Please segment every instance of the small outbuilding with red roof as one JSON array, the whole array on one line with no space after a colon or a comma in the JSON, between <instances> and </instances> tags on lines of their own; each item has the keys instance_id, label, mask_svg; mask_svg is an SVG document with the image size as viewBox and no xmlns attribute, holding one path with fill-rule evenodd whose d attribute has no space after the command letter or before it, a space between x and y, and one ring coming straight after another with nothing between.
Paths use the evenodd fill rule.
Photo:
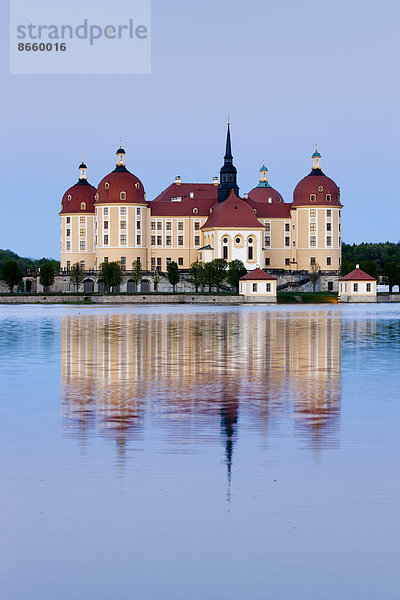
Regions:
<instances>
[{"instance_id":1,"label":"small outbuilding with red roof","mask_svg":"<svg viewBox=\"0 0 400 600\"><path fill-rule=\"evenodd\" d=\"M345 276L339 279L339 302L356 303L377 302L377 281L376 279L360 269L359 265L356 265L356 269Z\"/></svg>"},{"instance_id":2,"label":"small outbuilding with red roof","mask_svg":"<svg viewBox=\"0 0 400 600\"><path fill-rule=\"evenodd\" d=\"M277 303L277 279L273 276L269 274L257 267L257 268L249 272L239 280L239 293L245 296L246 302L253 303Z\"/></svg>"}]
</instances>

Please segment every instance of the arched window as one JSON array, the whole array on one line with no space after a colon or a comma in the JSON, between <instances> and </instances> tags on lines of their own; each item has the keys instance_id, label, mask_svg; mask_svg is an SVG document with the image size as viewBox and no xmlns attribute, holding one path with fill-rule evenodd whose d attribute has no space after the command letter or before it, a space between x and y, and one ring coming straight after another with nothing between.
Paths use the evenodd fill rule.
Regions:
<instances>
[{"instance_id":1,"label":"arched window","mask_svg":"<svg viewBox=\"0 0 400 600\"><path fill-rule=\"evenodd\" d=\"M316 202L316 196L315 194L311 194L310 197L310 202Z\"/></svg>"},{"instance_id":2,"label":"arched window","mask_svg":"<svg viewBox=\"0 0 400 600\"><path fill-rule=\"evenodd\" d=\"M106 182L105 185L105 189L109 189L110 187L110 186L109 182Z\"/></svg>"},{"instance_id":3,"label":"arched window","mask_svg":"<svg viewBox=\"0 0 400 600\"><path fill-rule=\"evenodd\" d=\"M86 204L87 203L83 202L81 204L81 210L86 210Z\"/></svg>"},{"instance_id":4,"label":"arched window","mask_svg":"<svg viewBox=\"0 0 400 600\"><path fill-rule=\"evenodd\" d=\"M120 199L122 200L126 200L126 192L122 191L121 193L120 191Z\"/></svg>"},{"instance_id":5,"label":"arched window","mask_svg":"<svg viewBox=\"0 0 400 600\"><path fill-rule=\"evenodd\" d=\"M72 197L72 195L68 195L68 201L71 201Z\"/></svg>"},{"instance_id":6,"label":"arched window","mask_svg":"<svg viewBox=\"0 0 400 600\"><path fill-rule=\"evenodd\" d=\"M254 254L253 242L253 238L250 237L248 240L248 259L249 261L253 260Z\"/></svg>"},{"instance_id":7,"label":"arched window","mask_svg":"<svg viewBox=\"0 0 400 600\"><path fill-rule=\"evenodd\" d=\"M331 202L331 194L326 194L326 202Z\"/></svg>"}]
</instances>

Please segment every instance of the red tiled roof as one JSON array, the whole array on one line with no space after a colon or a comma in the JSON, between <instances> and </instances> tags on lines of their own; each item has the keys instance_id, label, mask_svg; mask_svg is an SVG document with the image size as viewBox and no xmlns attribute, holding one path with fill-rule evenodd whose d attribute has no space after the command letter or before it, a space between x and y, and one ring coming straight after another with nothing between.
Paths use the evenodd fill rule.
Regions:
<instances>
[{"instance_id":1,"label":"red tiled roof","mask_svg":"<svg viewBox=\"0 0 400 600\"><path fill-rule=\"evenodd\" d=\"M289 203L282 203L270 204L262 202L257 202L250 198L245 200L252 208L256 210L256 216L259 218L290 218L290 211L293 206Z\"/></svg>"},{"instance_id":2,"label":"red tiled roof","mask_svg":"<svg viewBox=\"0 0 400 600\"><path fill-rule=\"evenodd\" d=\"M256 269L249 272L244 276L239 280L276 280L276 277L273 276L267 273L259 268L256 268Z\"/></svg>"},{"instance_id":3,"label":"red tiled roof","mask_svg":"<svg viewBox=\"0 0 400 600\"><path fill-rule=\"evenodd\" d=\"M271 187L256 187L249 192L248 196L254 201L258 203L267 203L270 198L271 200L270 204L281 204L283 201L281 194L278 191Z\"/></svg>"},{"instance_id":4,"label":"red tiled roof","mask_svg":"<svg viewBox=\"0 0 400 600\"><path fill-rule=\"evenodd\" d=\"M201 229L221 227L250 228L254 229L264 227L258 220L251 206L245 201L237 197L232 190L230 194L226 200L222 202L218 202L213 205L211 215Z\"/></svg>"},{"instance_id":5,"label":"red tiled roof","mask_svg":"<svg viewBox=\"0 0 400 600\"><path fill-rule=\"evenodd\" d=\"M213 198L215 202L218 197L218 187L213 184L193 183L180 183L182 184L172 183L153 200L153 202L170 202L172 198L180 197L184 200L190 198L190 194L193 193L195 199L209 199Z\"/></svg>"},{"instance_id":6,"label":"red tiled roof","mask_svg":"<svg viewBox=\"0 0 400 600\"><path fill-rule=\"evenodd\" d=\"M334 181L322 173L322 171L315 171L314 174L311 174L303 178L296 186L293 193L293 206L308 205L324 205L328 207L330 205L337 206L341 206L340 199L340 190ZM311 194L315 194L316 198L316 202L311 202L310 198ZM326 198L327 193L331 195L331 201L327 203ZM320 187L324 188L322 192L318 191Z\"/></svg>"},{"instance_id":7,"label":"red tiled roof","mask_svg":"<svg viewBox=\"0 0 400 600\"><path fill-rule=\"evenodd\" d=\"M363 271L359 268L356 268L355 270L343 277L338 280L341 281L346 281L350 280L359 281L376 281L376 279L371 276Z\"/></svg>"},{"instance_id":8,"label":"red tiled roof","mask_svg":"<svg viewBox=\"0 0 400 600\"><path fill-rule=\"evenodd\" d=\"M212 184L186 183L179 184L173 183L152 201L148 203L151 209L152 216L209 216L211 208L218 198L218 188ZM171 200L174 198L181 198L181 200ZM193 194L193 199L189 196Z\"/></svg>"},{"instance_id":9,"label":"red tiled roof","mask_svg":"<svg viewBox=\"0 0 400 600\"><path fill-rule=\"evenodd\" d=\"M89 184L77 183L65 192L62 200L61 213L95 213L94 205L95 201L96 188ZM86 203L86 209L81 211L81 203Z\"/></svg>"},{"instance_id":10,"label":"red tiled roof","mask_svg":"<svg viewBox=\"0 0 400 600\"><path fill-rule=\"evenodd\" d=\"M127 170L123 171L119 171L115 170L102 179L97 189L99 197L96 203L98 204L121 203L135 203L146 204L143 185L138 178ZM121 200L120 195L121 192L126 192L126 200ZM106 189L106 182L110 185Z\"/></svg>"}]
</instances>

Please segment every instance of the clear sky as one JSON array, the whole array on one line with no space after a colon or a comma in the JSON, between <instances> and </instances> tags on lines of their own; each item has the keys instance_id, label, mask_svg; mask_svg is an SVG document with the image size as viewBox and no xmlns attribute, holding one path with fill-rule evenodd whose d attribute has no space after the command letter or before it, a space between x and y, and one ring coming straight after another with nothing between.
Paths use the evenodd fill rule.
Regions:
<instances>
[{"instance_id":1,"label":"clear sky","mask_svg":"<svg viewBox=\"0 0 400 600\"><path fill-rule=\"evenodd\" d=\"M322 156L323 171L341 186L343 205L343 238L345 242L400 240L399 174L400 8L400 0L269 0L201 0L152 0L152 75L131 76L9 76L8 2L1 0L0 47L1 164L2 168L0 246L29 256L59 256L59 213L62 194L76 182L81 154L86 159L89 181L95 185L114 168L116 148L122 135L128 168L141 179L151 200L179 174L184 181L211 181L222 165L228 112L232 123L233 148L242 195L257 185L263 157L269 169L270 183L290 202L295 184L309 172L316 141Z\"/></svg>"}]
</instances>

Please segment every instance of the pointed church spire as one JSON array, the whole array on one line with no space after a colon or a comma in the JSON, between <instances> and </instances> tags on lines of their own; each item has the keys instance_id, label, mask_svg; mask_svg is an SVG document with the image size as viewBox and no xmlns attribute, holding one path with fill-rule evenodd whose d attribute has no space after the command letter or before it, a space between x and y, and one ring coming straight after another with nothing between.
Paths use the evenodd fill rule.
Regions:
<instances>
[{"instance_id":1,"label":"pointed church spire","mask_svg":"<svg viewBox=\"0 0 400 600\"><path fill-rule=\"evenodd\" d=\"M218 189L218 202L222 202L227 199L230 194L231 190L233 190L236 196L239 197L239 188L237 184L237 171L233 163L232 147L231 143L230 122L228 121L226 145L226 150L224 160L224 164L220 171L220 183Z\"/></svg>"}]
</instances>

